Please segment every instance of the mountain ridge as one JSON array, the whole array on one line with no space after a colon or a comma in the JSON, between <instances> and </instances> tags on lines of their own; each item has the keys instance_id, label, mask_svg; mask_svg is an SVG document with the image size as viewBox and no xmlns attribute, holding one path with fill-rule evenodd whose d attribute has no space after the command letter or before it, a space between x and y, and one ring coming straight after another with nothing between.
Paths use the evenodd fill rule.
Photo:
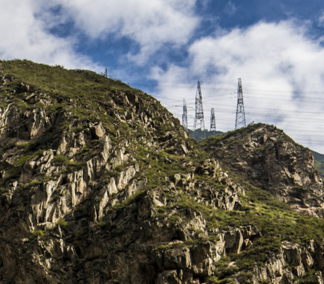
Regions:
<instances>
[{"instance_id":1,"label":"mountain ridge","mask_svg":"<svg viewBox=\"0 0 324 284\"><path fill-rule=\"evenodd\" d=\"M207 138L214 136L218 136L226 133L227 132L217 131L207 131L209 130L202 131L199 129L195 130L187 129L188 133L190 134L192 138L198 141ZM315 166L322 178L324 178L324 155L317 152L313 150L311 150L315 160Z\"/></svg>"},{"instance_id":2,"label":"mountain ridge","mask_svg":"<svg viewBox=\"0 0 324 284\"><path fill-rule=\"evenodd\" d=\"M109 79L89 71L66 70L59 66L51 67L24 60L1 61L0 88L1 125L0 132L0 172L1 176L0 195L0 281L7 283L184 283L323 283L323 257L324 219L303 214L272 192L224 166L214 153L207 153L202 145L191 139L179 121L152 97L121 82ZM314 181L312 159L306 159L299 170L305 177L309 176L311 188L319 186L318 191L322 190L321 180ZM226 158L228 146L242 147L237 141L245 139L245 133L233 132L234 144L228 145L223 140L219 150ZM296 144L290 140L282 155L291 155ZM270 139L275 130L269 130L267 134ZM265 141L265 148L273 146ZM246 132L254 132L250 126ZM299 148L302 156L305 149ZM208 146L210 152L216 150Z\"/></svg>"}]
</instances>

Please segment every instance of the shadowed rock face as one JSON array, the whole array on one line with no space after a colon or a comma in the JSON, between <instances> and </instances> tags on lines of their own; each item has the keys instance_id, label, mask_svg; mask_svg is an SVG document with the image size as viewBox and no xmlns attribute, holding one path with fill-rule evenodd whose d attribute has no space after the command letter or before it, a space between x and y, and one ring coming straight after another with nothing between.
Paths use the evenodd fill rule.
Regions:
<instances>
[{"instance_id":1,"label":"shadowed rock face","mask_svg":"<svg viewBox=\"0 0 324 284\"><path fill-rule=\"evenodd\" d=\"M324 205L322 180L315 167L312 152L308 149L296 143L282 131L272 126L261 124L256 124L235 132L212 138L204 145L204 149L215 157L237 174L257 186L269 191L296 210L306 214L323 217L323 209Z\"/></svg>"},{"instance_id":2,"label":"shadowed rock face","mask_svg":"<svg viewBox=\"0 0 324 284\"><path fill-rule=\"evenodd\" d=\"M272 234L256 216L271 218L259 208L272 206L256 199L250 200L252 186L234 177L229 171L222 168L218 159L255 184L269 190L288 203L294 205L297 198L310 204L312 198L297 188L302 187L313 199L315 208L321 194L321 182L313 167L308 151L290 141L279 142L285 134L272 132L263 125L251 130L246 143L241 147L238 141L247 139L244 133L235 133L234 143L228 143L229 138L205 148L213 154L201 151L175 118L153 98L120 82L83 70L71 71L25 61L0 62L0 283L141 283L178 284L231 283L293 283L307 277L314 283L321 283L324 270L323 247L320 239L322 235L310 234L313 239L303 239L302 232L294 239L283 231L280 236ZM284 210L281 206L281 222L288 222L284 215L297 221L299 214ZM317 230L321 224L307 218L317 224L312 229ZM301 218L300 227L305 228Z\"/></svg>"}]
</instances>

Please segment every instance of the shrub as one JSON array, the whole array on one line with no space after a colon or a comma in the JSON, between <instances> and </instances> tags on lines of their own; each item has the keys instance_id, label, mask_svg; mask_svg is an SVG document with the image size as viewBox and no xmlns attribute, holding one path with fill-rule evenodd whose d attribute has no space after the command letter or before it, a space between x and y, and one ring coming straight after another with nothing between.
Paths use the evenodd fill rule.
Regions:
<instances>
[{"instance_id":1,"label":"shrub","mask_svg":"<svg viewBox=\"0 0 324 284\"><path fill-rule=\"evenodd\" d=\"M68 165L70 161L66 156L62 155L57 155L52 159L51 163L54 165Z\"/></svg>"},{"instance_id":2,"label":"shrub","mask_svg":"<svg viewBox=\"0 0 324 284\"><path fill-rule=\"evenodd\" d=\"M34 231L33 230L32 235L36 237L39 236L43 237L45 234L46 233L42 230L36 230L38 231Z\"/></svg>"},{"instance_id":3,"label":"shrub","mask_svg":"<svg viewBox=\"0 0 324 284\"><path fill-rule=\"evenodd\" d=\"M103 228L106 227L107 223L106 225L106 222L101 221L95 224L97 227Z\"/></svg>"},{"instance_id":4,"label":"shrub","mask_svg":"<svg viewBox=\"0 0 324 284\"><path fill-rule=\"evenodd\" d=\"M67 220L61 219L57 221L56 224L57 225L58 225L62 227L67 227L68 226L68 222L66 221Z\"/></svg>"},{"instance_id":5,"label":"shrub","mask_svg":"<svg viewBox=\"0 0 324 284\"><path fill-rule=\"evenodd\" d=\"M121 203L117 204L116 203L113 207L113 210L117 211L121 211L122 210L127 206L136 201L140 199L146 194L146 190L142 190L144 191L140 191L131 196L126 200Z\"/></svg>"}]
</instances>

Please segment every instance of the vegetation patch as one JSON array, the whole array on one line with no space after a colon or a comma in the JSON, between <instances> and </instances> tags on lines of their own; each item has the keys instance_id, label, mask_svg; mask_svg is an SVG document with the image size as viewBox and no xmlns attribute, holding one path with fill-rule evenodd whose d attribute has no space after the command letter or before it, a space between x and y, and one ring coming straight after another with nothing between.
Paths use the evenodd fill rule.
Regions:
<instances>
[{"instance_id":1,"label":"vegetation patch","mask_svg":"<svg viewBox=\"0 0 324 284\"><path fill-rule=\"evenodd\" d=\"M41 149L35 152L31 155L27 155L20 157L16 162L15 161L13 165L16 167L20 167L21 166L27 162L34 159L35 158L36 158L43 154L44 150Z\"/></svg>"},{"instance_id":2,"label":"vegetation patch","mask_svg":"<svg viewBox=\"0 0 324 284\"><path fill-rule=\"evenodd\" d=\"M217 279L219 278L215 276L208 278L207 284L234 284L236 283L234 279L226 278L228 279Z\"/></svg>"},{"instance_id":3,"label":"vegetation patch","mask_svg":"<svg viewBox=\"0 0 324 284\"><path fill-rule=\"evenodd\" d=\"M56 224L57 225L58 225L65 228L66 227L70 224L66 221L67 220L61 219L57 221Z\"/></svg>"},{"instance_id":4,"label":"vegetation patch","mask_svg":"<svg viewBox=\"0 0 324 284\"><path fill-rule=\"evenodd\" d=\"M195 245L193 244L198 244L200 240L198 239L194 240L188 240L181 243L174 243L165 245L161 245L154 249L154 251L164 251L172 249L185 247Z\"/></svg>"},{"instance_id":5,"label":"vegetation patch","mask_svg":"<svg viewBox=\"0 0 324 284\"><path fill-rule=\"evenodd\" d=\"M137 201L142 198L146 195L146 190L141 190L143 191L139 191L121 203L115 204L112 209L116 211L120 211L122 210L132 203Z\"/></svg>"},{"instance_id":6,"label":"vegetation patch","mask_svg":"<svg viewBox=\"0 0 324 284\"><path fill-rule=\"evenodd\" d=\"M65 166L67 169L67 171L74 171L83 167L84 163L85 162L76 162L69 160L66 156L62 155L57 155L52 159L51 164L57 166Z\"/></svg>"},{"instance_id":7,"label":"vegetation patch","mask_svg":"<svg viewBox=\"0 0 324 284\"><path fill-rule=\"evenodd\" d=\"M100 228L103 228L107 226L106 222L100 221L101 222L97 222L95 225Z\"/></svg>"},{"instance_id":8,"label":"vegetation patch","mask_svg":"<svg viewBox=\"0 0 324 284\"><path fill-rule=\"evenodd\" d=\"M41 237L45 236L45 231L41 230L36 230L38 231L33 231L32 234L32 236L36 237L40 236Z\"/></svg>"}]
</instances>

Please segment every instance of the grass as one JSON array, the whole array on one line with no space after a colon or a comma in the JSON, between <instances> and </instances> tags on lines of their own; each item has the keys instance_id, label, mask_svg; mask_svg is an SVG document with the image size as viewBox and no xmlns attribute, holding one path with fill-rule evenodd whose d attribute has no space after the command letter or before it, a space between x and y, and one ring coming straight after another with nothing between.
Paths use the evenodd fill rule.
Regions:
<instances>
[{"instance_id":1,"label":"grass","mask_svg":"<svg viewBox=\"0 0 324 284\"><path fill-rule=\"evenodd\" d=\"M45 235L45 231L41 230L36 230L38 231L33 231L32 234L32 236L36 237L41 236L39 237L44 237Z\"/></svg>"},{"instance_id":2,"label":"grass","mask_svg":"<svg viewBox=\"0 0 324 284\"><path fill-rule=\"evenodd\" d=\"M84 162L77 162L69 160L66 156L62 155L57 155L52 159L51 164L57 166L65 166L67 172L71 172L82 168L84 164ZM65 171L64 169L63 171Z\"/></svg>"},{"instance_id":3,"label":"grass","mask_svg":"<svg viewBox=\"0 0 324 284\"><path fill-rule=\"evenodd\" d=\"M27 162L28 161L29 161L34 158L34 155L28 155L20 157L18 161L14 162L14 164L13 165L17 167L21 166Z\"/></svg>"},{"instance_id":4,"label":"grass","mask_svg":"<svg viewBox=\"0 0 324 284\"><path fill-rule=\"evenodd\" d=\"M39 180L35 179L30 182L24 187L25 189L41 185L49 181L50 180L52 180L52 177L46 175L44 176Z\"/></svg>"},{"instance_id":5,"label":"grass","mask_svg":"<svg viewBox=\"0 0 324 284\"><path fill-rule=\"evenodd\" d=\"M218 277L214 276L212 277L211 277L208 279L207 284L234 284L236 283L235 280L231 279L223 279L219 280Z\"/></svg>"},{"instance_id":6,"label":"grass","mask_svg":"<svg viewBox=\"0 0 324 284\"><path fill-rule=\"evenodd\" d=\"M58 225L64 228L68 226L68 222L63 219L61 219L57 221L56 224L57 225Z\"/></svg>"},{"instance_id":7,"label":"grass","mask_svg":"<svg viewBox=\"0 0 324 284\"><path fill-rule=\"evenodd\" d=\"M99 228L103 228L107 226L106 222L100 221L101 222L97 222L95 225Z\"/></svg>"},{"instance_id":8,"label":"grass","mask_svg":"<svg viewBox=\"0 0 324 284\"><path fill-rule=\"evenodd\" d=\"M127 199L121 203L115 204L112 209L116 211L121 211L125 208L132 203L137 201L145 196L146 192L146 190L141 190L143 191L140 191L131 196Z\"/></svg>"},{"instance_id":9,"label":"grass","mask_svg":"<svg viewBox=\"0 0 324 284\"><path fill-rule=\"evenodd\" d=\"M3 70L5 75L13 75L17 79L10 83L10 88L17 88L20 81L30 85L34 88L40 89L48 93L59 94L67 98L90 98L99 101L107 90L121 90L123 91L134 90L126 84L119 81L104 77L91 71L81 70L68 70L58 66L53 67L43 64L37 64L27 60L2 61Z\"/></svg>"},{"instance_id":10,"label":"grass","mask_svg":"<svg viewBox=\"0 0 324 284\"><path fill-rule=\"evenodd\" d=\"M45 150L41 149L39 149L39 150L30 155L26 155L21 157L13 164L15 167L19 167L26 163L26 162L38 157L42 155ZM29 145L27 148L28 149L29 149ZM24 146L26 147L26 145Z\"/></svg>"},{"instance_id":11,"label":"grass","mask_svg":"<svg viewBox=\"0 0 324 284\"><path fill-rule=\"evenodd\" d=\"M164 251L172 249L184 247L193 245L199 243L199 239L195 240L188 240L184 242L180 243L176 243L165 245L161 245L154 249L156 251Z\"/></svg>"}]
</instances>

